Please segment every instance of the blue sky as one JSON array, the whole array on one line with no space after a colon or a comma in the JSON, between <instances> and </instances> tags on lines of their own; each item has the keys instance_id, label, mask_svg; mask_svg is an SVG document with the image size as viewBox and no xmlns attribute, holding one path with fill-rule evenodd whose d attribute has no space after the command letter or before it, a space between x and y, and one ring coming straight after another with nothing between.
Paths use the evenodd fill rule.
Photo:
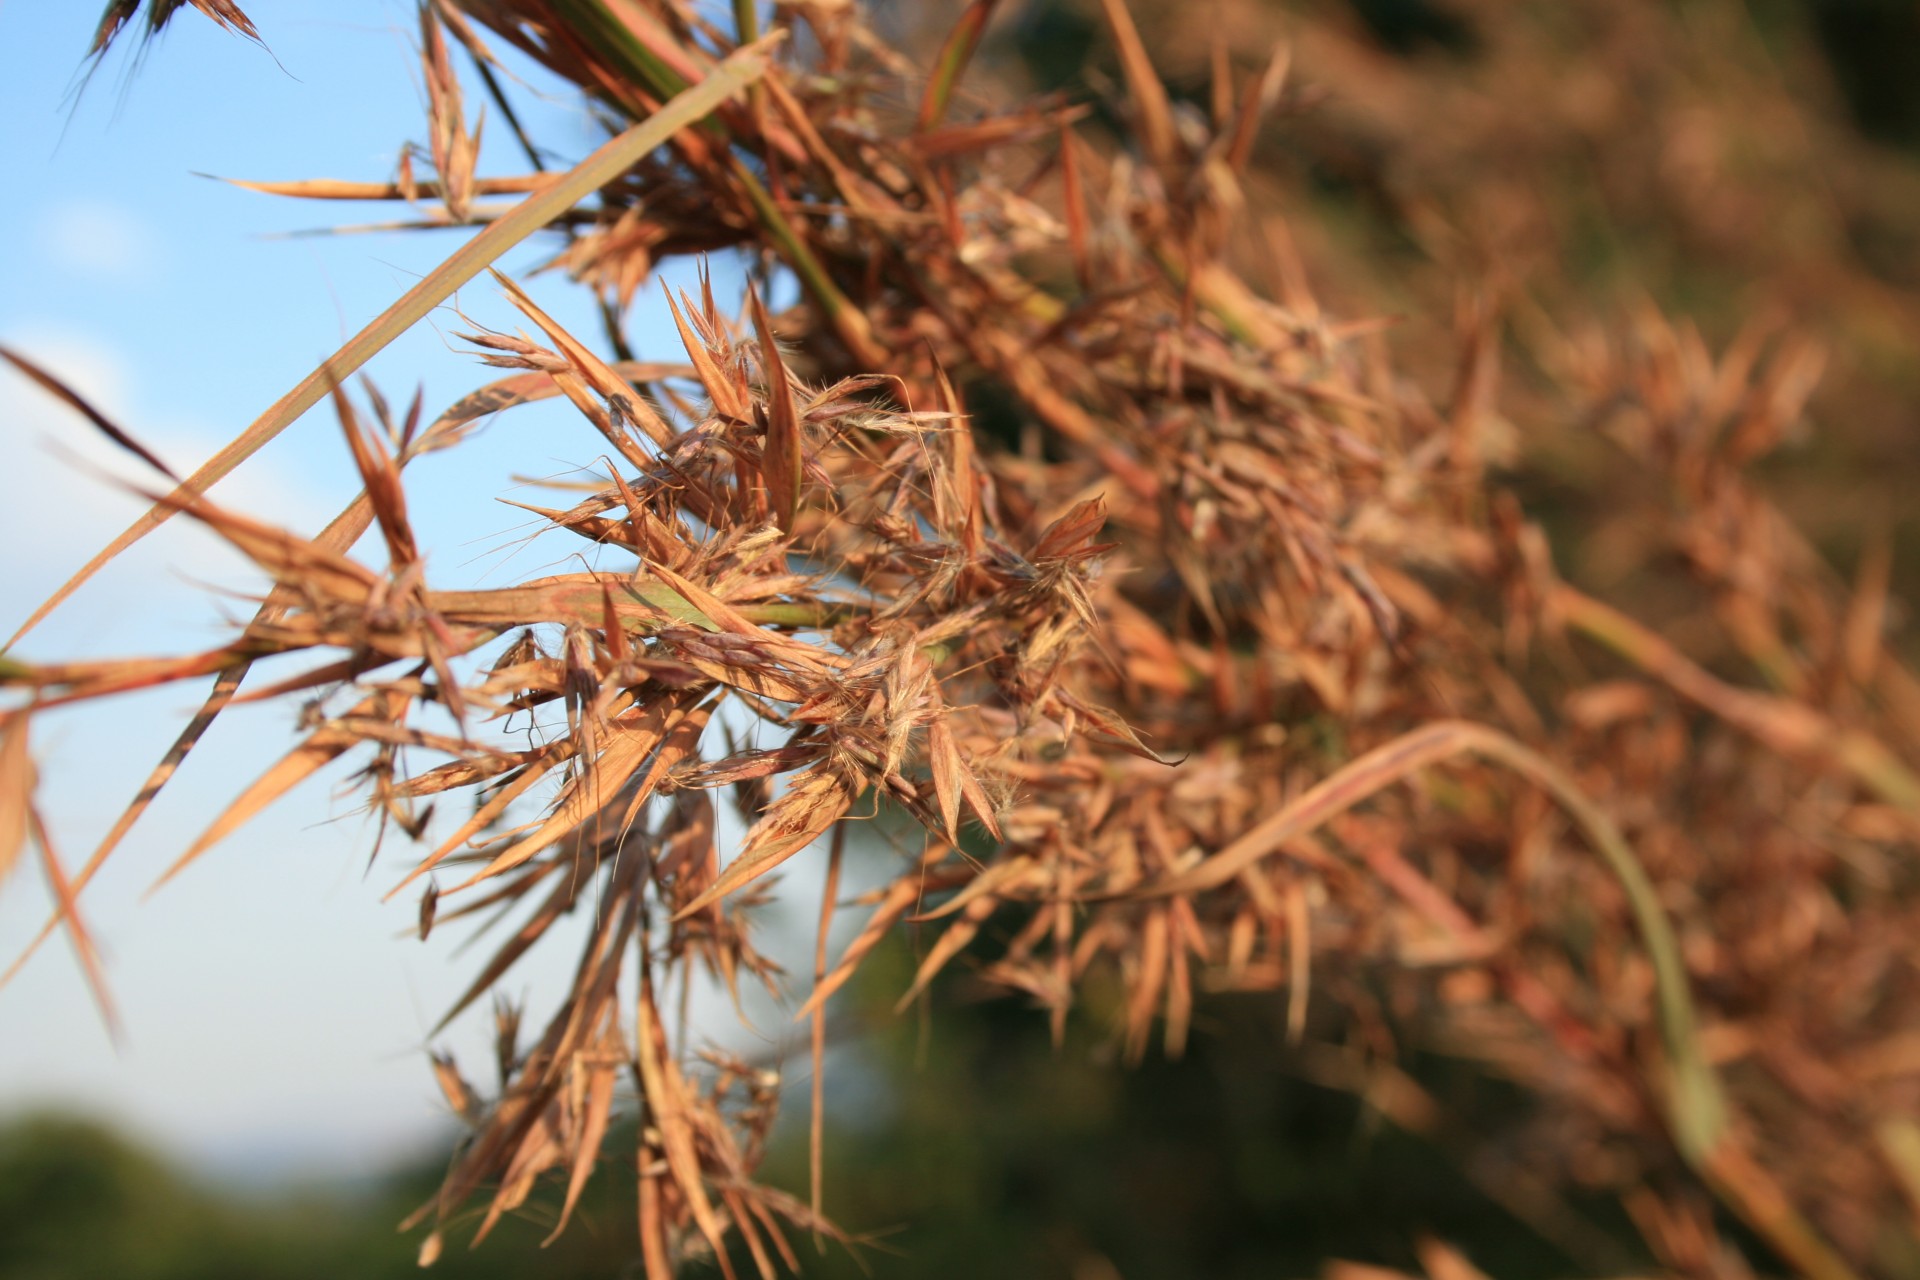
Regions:
<instances>
[{"instance_id":1,"label":"blue sky","mask_svg":"<svg viewBox=\"0 0 1920 1280\"><path fill-rule=\"evenodd\" d=\"M285 233L396 216L393 208L278 200L196 177L386 179L405 140L425 138L412 6L389 0L281 0L252 7L271 54L185 11L134 70L130 44L109 58L75 107L72 95L99 4L0 3L0 167L11 193L0 205L0 338L60 373L176 467L190 467L235 434L470 233L459 231L289 239ZM444 1127L422 1052L425 1034L478 958L451 959L454 937L400 941L413 907L379 905L393 863L365 873L370 828L335 776L312 783L146 902L141 892L233 794L291 743L293 708L247 707L225 718L87 896L127 1028L124 1048L110 1046L65 948L47 948L0 997L0 1110L57 1101L103 1112L206 1168L367 1172ZM9 472L0 514L0 623L6 630L140 510L101 473L139 474L53 401L9 373L0 375L0 450ZM483 497L513 492L512 475L550 475L593 462L604 446L556 405L505 414L470 447L426 459L408 474L435 585L495 583L558 569L575 548L545 539L523 547L512 536L519 515ZM176 520L112 567L20 646L26 658L184 651L217 642L248 606L219 592L255 590L259 581L224 549ZM44 719L36 727L44 807L68 863L81 861L204 693L186 685ZM231 506L313 533L355 493L350 467L330 410L311 414L214 492ZM369 366L393 401L424 385L429 414L489 378L449 337L459 320L442 310ZM530 77L519 98L546 144L582 156L600 140L572 95ZM47 910L37 870L22 869L0 889L0 959L10 960ZM642 359L677 356L656 285L648 288L629 335ZM600 335L583 293L546 276L531 283L536 299L584 336ZM552 946L507 984L516 993L558 990L573 957ZM474 320L511 331L518 313L478 283L457 298ZM483 173L525 171L504 130L489 128ZM487 1037L476 1021L447 1041L477 1060ZM536 239L502 264L524 270L552 248Z\"/></svg>"}]
</instances>

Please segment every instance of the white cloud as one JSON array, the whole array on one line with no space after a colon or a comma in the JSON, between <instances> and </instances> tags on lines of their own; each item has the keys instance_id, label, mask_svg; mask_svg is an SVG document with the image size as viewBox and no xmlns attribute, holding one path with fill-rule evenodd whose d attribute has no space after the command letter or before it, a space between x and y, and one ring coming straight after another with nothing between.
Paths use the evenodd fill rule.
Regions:
<instances>
[{"instance_id":1,"label":"white cloud","mask_svg":"<svg viewBox=\"0 0 1920 1280\"><path fill-rule=\"evenodd\" d=\"M123 206L101 200L71 199L48 206L41 214L38 238L42 250L58 265L85 276L119 284L148 282L158 276L159 240L139 216Z\"/></svg>"}]
</instances>

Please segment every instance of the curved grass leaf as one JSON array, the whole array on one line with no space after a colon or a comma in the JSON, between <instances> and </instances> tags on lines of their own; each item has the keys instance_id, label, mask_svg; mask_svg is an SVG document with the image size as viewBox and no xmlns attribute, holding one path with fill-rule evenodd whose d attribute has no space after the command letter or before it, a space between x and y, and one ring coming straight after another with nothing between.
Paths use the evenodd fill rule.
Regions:
<instances>
[{"instance_id":1,"label":"curved grass leaf","mask_svg":"<svg viewBox=\"0 0 1920 1280\"><path fill-rule=\"evenodd\" d=\"M1144 898L1183 896L1223 885L1285 845L1392 784L1428 766L1461 754L1476 754L1510 767L1547 791L1575 821L1623 888L1654 971L1660 1027L1670 1058L1669 1116L1681 1154L1698 1167L1716 1151L1727 1131L1727 1111L1718 1080L1701 1047L1688 981L1677 941L1654 886L1616 826L1561 769L1502 732L1464 721L1442 721L1417 729L1355 759L1194 868L1143 887L1130 896Z\"/></svg>"}]
</instances>

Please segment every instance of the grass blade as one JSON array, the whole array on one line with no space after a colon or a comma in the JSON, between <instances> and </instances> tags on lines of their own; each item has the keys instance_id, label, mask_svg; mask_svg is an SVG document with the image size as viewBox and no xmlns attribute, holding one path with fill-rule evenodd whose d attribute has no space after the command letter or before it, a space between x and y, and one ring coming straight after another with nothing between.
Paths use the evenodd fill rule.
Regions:
<instances>
[{"instance_id":1,"label":"grass blade","mask_svg":"<svg viewBox=\"0 0 1920 1280\"><path fill-rule=\"evenodd\" d=\"M27 836L36 772L28 747L28 715L23 711L17 711L8 716L0 732L0 885L4 883L17 862Z\"/></svg>"},{"instance_id":2,"label":"grass blade","mask_svg":"<svg viewBox=\"0 0 1920 1280\"><path fill-rule=\"evenodd\" d=\"M38 812L29 807L28 817L35 843L40 849L49 886L58 904L58 919L65 925L93 996L110 1035L117 1043L120 1039L120 1022L102 971L98 950L79 912L75 887L67 875Z\"/></svg>"},{"instance_id":3,"label":"grass blade","mask_svg":"<svg viewBox=\"0 0 1920 1280\"><path fill-rule=\"evenodd\" d=\"M675 914L677 920L696 914L753 880L768 873L821 836L847 812L855 796L845 782L823 771L798 776L787 793L766 812L746 836L740 852L712 885Z\"/></svg>"},{"instance_id":4,"label":"grass blade","mask_svg":"<svg viewBox=\"0 0 1920 1280\"><path fill-rule=\"evenodd\" d=\"M1141 37L1124 0L1100 0L1116 43L1126 80L1136 108L1143 146L1148 156L1156 165L1169 165L1176 157L1177 137L1167 92L1147 53Z\"/></svg>"},{"instance_id":5,"label":"grass blade","mask_svg":"<svg viewBox=\"0 0 1920 1280\"><path fill-rule=\"evenodd\" d=\"M942 45L923 96L917 119L917 128L924 133L944 118L953 91L970 62L998 0L973 0Z\"/></svg>"},{"instance_id":6,"label":"grass blade","mask_svg":"<svg viewBox=\"0 0 1920 1280\"><path fill-rule=\"evenodd\" d=\"M783 532L792 533L805 472L800 425L789 378L760 294L749 284L748 300L753 325L760 344L765 381L766 421L762 475L771 496L777 525Z\"/></svg>"},{"instance_id":7,"label":"grass blade","mask_svg":"<svg viewBox=\"0 0 1920 1280\"><path fill-rule=\"evenodd\" d=\"M308 740L268 770L231 803L227 810L161 875L148 892L159 889L200 856L300 782L360 743L360 739L348 730L324 726L309 736ZM383 693L377 693L361 701L347 715L351 717L384 715L390 699Z\"/></svg>"},{"instance_id":8,"label":"grass blade","mask_svg":"<svg viewBox=\"0 0 1920 1280\"><path fill-rule=\"evenodd\" d=\"M85 417L116 444L137 456L148 465L178 483L180 479L171 468L108 418L74 390L32 361L5 346L0 346L0 359L5 359L22 373Z\"/></svg>"},{"instance_id":9,"label":"grass blade","mask_svg":"<svg viewBox=\"0 0 1920 1280\"><path fill-rule=\"evenodd\" d=\"M1555 617L1662 682L1684 697L1780 754L1826 756L1889 804L1909 813L1920 813L1920 776L1880 740L1862 731L1846 729L1803 702L1731 686L1711 675L1659 634L1616 609L1563 584L1556 584L1550 605Z\"/></svg>"},{"instance_id":10,"label":"grass blade","mask_svg":"<svg viewBox=\"0 0 1920 1280\"><path fill-rule=\"evenodd\" d=\"M377 353L511 248L567 210L766 73L769 53L785 32L774 32L758 43L735 52L695 86L672 99L659 112L615 137L550 185L532 195L461 248L345 344L190 477L166 502L159 502L95 556L34 611L6 643L9 649L105 565L268 443Z\"/></svg>"},{"instance_id":11,"label":"grass blade","mask_svg":"<svg viewBox=\"0 0 1920 1280\"><path fill-rule=\"evenodd\" d=\"M1408 733L1350 762L1198 866L1140 889L1132 896L1150 898L1181 896L1220 886L1291 841L1420 769L1468 752L1507 766L1543 788L1566 810L1608 866L1625 893L1654 970L1661 1031L1670 1057L1668 1099L1675 1140L1683 1155L1698 1168L1719 1147L1727 1129L1726 1107L1718 1081L1701 1048L1687 977L1677 941L1655 889L1632 850L1609 818L1556 766L1507 735L1479 724L1445 720Z\"/></svg>"}]
</instances>

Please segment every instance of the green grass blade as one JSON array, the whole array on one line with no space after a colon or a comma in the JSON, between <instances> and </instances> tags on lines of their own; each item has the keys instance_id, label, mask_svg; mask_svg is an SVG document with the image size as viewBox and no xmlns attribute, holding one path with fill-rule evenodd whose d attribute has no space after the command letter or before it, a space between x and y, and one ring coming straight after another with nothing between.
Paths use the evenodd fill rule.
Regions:
<instances>
[{"instance_id":1,"label":"green grass blade","mask_svg":"<svg viewBox=\"0 0 1920 1280\"><path fill-rule=\"evenodd\" d=\"M570 34L579 39L627 78L657 98L668 99L683 91L687 83L685 78L652 49L601 0L555 0L554 7Z\"/></svg>"},{"instance_id":2,"label":"green grass blade","mask_svg":"<svg viewBox=\"0 0 1920 1280\"><path fill-rule=\"evenodd\" d=\"M941 47L923 97L917 119L917 126L922 132L930 129L944 118L954 89L970 62L998 0L973 0Z\"/></svg>"}]
</instances>

